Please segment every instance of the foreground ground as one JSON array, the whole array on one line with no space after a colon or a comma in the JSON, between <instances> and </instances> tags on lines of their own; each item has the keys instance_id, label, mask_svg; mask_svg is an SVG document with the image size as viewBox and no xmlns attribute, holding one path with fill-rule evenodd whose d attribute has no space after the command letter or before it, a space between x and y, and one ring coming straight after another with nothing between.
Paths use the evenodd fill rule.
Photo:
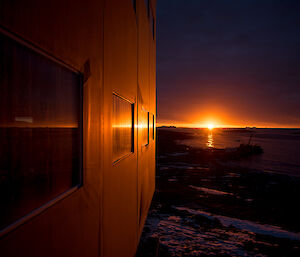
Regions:
<instances>
[{"instance_id":1,"label":"foreground ground","mask_svg":"<svg viewBox=\"0 0 300 257\"><path fill-rule=\"evenodd\" d=\"M237 152L230 152L220 149L198 149L178 144L179 140L188 139L191 135L173 130L160 129L158 133L157 166L157 188L141 240L137 256L278 256L300 256L300 211L297 207L300 194L300 178L270 173L239 167L239 158L250 158L241 155Z\"/></svg>"}]
</instances>

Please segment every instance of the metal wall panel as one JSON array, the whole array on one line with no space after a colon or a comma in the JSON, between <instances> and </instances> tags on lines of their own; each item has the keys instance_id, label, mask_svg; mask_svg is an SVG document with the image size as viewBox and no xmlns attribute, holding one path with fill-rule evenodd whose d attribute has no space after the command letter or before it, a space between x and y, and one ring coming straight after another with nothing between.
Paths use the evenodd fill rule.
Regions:
<instances>
[{"instance_id":1,"label":"metal wall panel","mask_svg":"<svg viewBox=\"0 0 300 257\"><path fill-rule=\"evenodd\" d=\"M46 53L50 58L63 64L75 71L79 71L85 75L83 87L83 172L83 186L74 192L63 197L55 199L55 204L30 214L19 226L13 226L9 232L0 235L0 257L17 257L26 255L31 257L64 256L80 257L85 256L96 257L100 255L101 208L102 182L103 166L101 162L103 154L103 109L102 105L103 89L103 8L104 0L88 0L84 2L77 0L68 0L62 1L56 0L46 1L30 0L26 1L20 0L1 0L0 5L0 30L11 35L14 39L22 41L26 46L34 48L41 52ZM58 108L61 112L57 114L56 118L64 111L63 104L66 95L59 98L63 106ZM71 118L69 123L77 123L76 119ZM86 73L84 67L90 67L90 72ZM51 141L58 140L52 137ZM54 95L56 89L52 88ZM66 122L64 114L62 118ZM50 81L52 76L48 76Z\"/></svg>"},{"instance_id":2,"label":"metal wall panel","mask_svg":"<svg viewBox=\"0 0 300 257\"><path fill-rule=\"evenodd\" d=\"M153 38L150 23L148 5L145 5L144 1L140 1L138 8L139 12L138 13L138 117L143 116L145 110L156 115L156 77L155 79L156 74L154 69L155 65L155 41ZM145 144L143 129L138 131L138 170L139 174L138 179L139 228L139 233L142 232L144 224L151 202L155 187L155 141L149 141L149 144ZM155 14L155 1L150 1L149 6ZM143 119L138 121L141 126L145 123Z\"/></svg>"},{"instance_id":3,"label":"metal wall panel","mask_svg":"<svg viewBox=\"0 0 300 257\"><path fill-rule=\"evenodd\" d=\"M103 214L102 221L103 225L102 236L102 253L104 257L125 256L134 256L138 242L137 191L137 179L138 175L137 164L137 113L136 109L137 105L136 97L137 93L137 27L136 14L131 1L117 0L108 0L105 2L104 31L104 126L104 141L105 149L103 161L104 161L103 194ZM134 152L126 156L117 162L114 162L112 146L114 138L113 131L113 107L111 99L113 93L116 93L134 104Z\"/></svg>"},{"instance_id":4,"label":"metal wall panel","mask_svg":"<svg viewBox=\"0 0 300 257\"><path fill-rule=\"evenodd\" d=\"M134 256L154 190L155 166L155 141L150 141L146 146L142 141L139 118L143 109L156 115L155 70L155 42L151 33L147 8L143 0L136 0L136 11L132 5L132 1L116 0L88 0L84 2L77 0L53 1L27 0L2 0L0 4L0 31L4 30L61 62L84 75L83 94L83 181L82 187L66 196L57 199L54 204L32 215L21 224L12 228L9 232L0 236L0 257L15 257L27 255L32 257L49 256L86 256L93 257ZM114 125L112 96L114 92L131 102L134 106L133 153L114 163L113 151ZM156 1L152 0L149 6L153 9Z\"/></svg>"}]
</instances>

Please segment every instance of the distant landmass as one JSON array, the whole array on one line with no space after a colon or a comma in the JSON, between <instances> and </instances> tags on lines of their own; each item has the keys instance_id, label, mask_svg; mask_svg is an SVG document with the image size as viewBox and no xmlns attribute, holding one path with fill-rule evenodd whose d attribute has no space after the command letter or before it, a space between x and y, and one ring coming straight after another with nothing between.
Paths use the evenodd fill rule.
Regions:
<instances>
[{"instance_id":1,"label":"distant landmass","mask_svg":"<svg viewBox=\"0 0 300 257\"><path fill-rule=\"evenodd\" d=\"M160 126L157 128L178 128L175 126Z\"/></svg>"}]
</instances>

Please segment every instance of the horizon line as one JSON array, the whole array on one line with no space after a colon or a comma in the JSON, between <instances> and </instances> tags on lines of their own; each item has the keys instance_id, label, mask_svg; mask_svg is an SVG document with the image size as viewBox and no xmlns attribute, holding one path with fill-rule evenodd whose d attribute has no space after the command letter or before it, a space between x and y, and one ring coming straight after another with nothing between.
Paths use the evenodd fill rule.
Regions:
<instances>
[{"instance_id":1,"label":"horizon line","mask_svg":"<svg viewBox=\"0 0 300 257\"><path fill-rule=\"evenodd\" d=\"M213 129L252 129L300 129L300 127L284 126L286 127L274 126L233 126L230 125L226 126L215 126ZM164 124L157 124L156 126L157 128L162 127L168 127L185 128L204 129L209 129L205 126L189 125L177 124L179 125L173 124L168 125Z\"/></svg>"}]
</instances>

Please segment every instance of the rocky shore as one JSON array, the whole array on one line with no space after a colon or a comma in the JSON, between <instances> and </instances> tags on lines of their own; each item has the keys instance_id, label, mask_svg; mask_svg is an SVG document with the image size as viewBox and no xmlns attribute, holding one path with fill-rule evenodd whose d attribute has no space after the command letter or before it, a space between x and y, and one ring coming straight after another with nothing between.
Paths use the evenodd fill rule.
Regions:
<instances>
[{"instance_id":1,"label":"rocky shore","mask_svg":"<svg viewBox=\"0 0 300 257\"><path fill-rule=\"evenodd\" d=\"M151 208L147 219L137 255L145 257L150 256L300 256L300 212L297 207L300 195L300 182L299 178L240 167L237 161L253 154L260 154L263 149L242 145L234 149L206 149L194 148L178 143L186 139L190 139L194 135L174 130L158 129L157 164L157 185Z\"/></svg>"}]
</instances>

